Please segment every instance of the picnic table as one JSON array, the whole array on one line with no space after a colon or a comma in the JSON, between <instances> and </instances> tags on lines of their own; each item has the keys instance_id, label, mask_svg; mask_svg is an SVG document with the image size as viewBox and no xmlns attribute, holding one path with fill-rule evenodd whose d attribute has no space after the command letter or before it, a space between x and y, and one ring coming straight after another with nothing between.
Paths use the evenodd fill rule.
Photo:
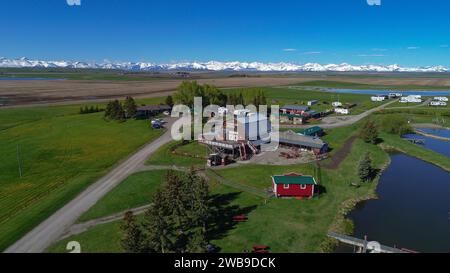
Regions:
<instances>
[{"instance_id":1,"label":"picnic table","mask_svg":"<svg viewBox=\"0 0 450 273\"><path fill-rule=\"evenodd\" d=\"M251 252L256 253L263 253L261 254L269 253L270 247L265 245L257 245L253 246L253 251Z\"/></svg>"},{"instance_id":2,"label":"picnic table","mask_svg":"<svg viewBox=\"0 0 450 273\"><path fill-rule=\"evenodd\" d=\"M248 217L245 215L236 215L238 216L233 216L233 221L236 222L243 222L248 220Z\"/></svg>"}]
</instances>

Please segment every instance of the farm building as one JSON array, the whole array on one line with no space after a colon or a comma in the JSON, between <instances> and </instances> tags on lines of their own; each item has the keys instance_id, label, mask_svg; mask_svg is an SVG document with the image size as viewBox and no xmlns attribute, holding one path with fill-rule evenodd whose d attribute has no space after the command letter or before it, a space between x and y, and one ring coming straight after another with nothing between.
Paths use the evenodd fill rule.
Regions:
<instances>
[{"instance_id":1,"label":"farm building","mask_svg":"<svg viewBox=\"0 0 450 273\"><path fill-rule=\"evenodd\" d=\"M280 123L286 123L298 125L296 124L302 124L304 123L306 119L305 117L301 115L289 114L280 114Z\"/></svg>"},{"instance_id":2,"label":"farm building","mask_svg":"<svg viewBox=\"0 0 450 273\"><path fill-rule=\"evenodd\" d=\"M296 133L290 130L289 131L281 132L279 134L279 143L284 146L295 147L305 150L313 152L315 155L319 155L324 154L328 152L328 144L320 139L320 138L302 135Z\"/></svg>"},{"instance_id":3,"label":"farm building","mask_svg":"<svg viewBox=\"0 0 450 273\"><path fill-rule=\"evenodd\" d=\"M334 109L335 113L346 115L350 114L350 110L345 108L336 108Z\"/></svg>"},{"instance_id":4,"label":"farm building","mask_svg":"<svg viewBox=\"0 0 450 273\"><path fill-rule=\"evenodd\" d=\"M309 108L308 106L294 105L286 105L280 108L280 113L284 114L288 114L303 115L303 113L309 110Z\"/></svg>"},{"instance_id":5,"label":"farm building","mask_svg":"<svg viewBox=\"0 0 450 273\"><path fill-rule=\"evenodd\" d=\"M322 114L318 112L313 110L307 110L309 111L305 111L303 114L304 117L309 118L319 118L321 115Z\"/></svg>"},{"instance_id":6,"label":"farm building","mask_svg":"<svg viewBox=\"0 0 450 273\"><path fill-rule=\"evenodd\" d=\"M255 154L259 153L259 148L265 141L270 139L271 124L269 119L266 116L254 113L247 110L237 110L233 112L233 120L230 122L225 121L223 131L200 135L198 139L199 142L208 146L213 153L224 158L229 155L233 159L239 157L243 160L247 160L251 154Z\"/></svg>"},{"instance_id":7,"label":"farm building","mask_svg":"<svg viewBox=\"0 0 450 273\"><path fill-rule=\"evenodd\" d=\"M290 197L299 197L310 198L314 196L315 186L317 183L313 176L304 176L300 174L296 173L288 173L288 174L272 176L272 186L274 194L277 198Z\"/></svg>"},{"instance_id":8,"label":"farm building","mask_svg":"<svg viewBox=\"0 0 450 273\"><path fill-rule=\"evenodd\" d=\"M271 128L269 119L265 116L248 112L244 112L240 110L234 111L234 118L233 123L227 123L225 128L227 140L235 141L258 140L264 138L268 138Z\"/></svg>"},{"instance_id":9,"label":"farm building","mask_svg":"<svg viewBox=\"0 0 450 273\"><path fill-rule=\"evenodd\" d=\"M308 128L302 131L298 133L305 136L320 137L324 135L324 131L321 127L317 126L315 126Z\"/></svg>"},{"instance_id":10,"label":"farm building","mask_svg":"<svg viewBox=\"0 0 450 273\"><path fill-rule=\"evenodd\" d=\"M170 111L173 109L168 105L149 105L147 106L143 106L137 107L136 117L139 119L142 119L149 118L156 115L160 114L166 111Z\"/></svg>"}]
</instances>

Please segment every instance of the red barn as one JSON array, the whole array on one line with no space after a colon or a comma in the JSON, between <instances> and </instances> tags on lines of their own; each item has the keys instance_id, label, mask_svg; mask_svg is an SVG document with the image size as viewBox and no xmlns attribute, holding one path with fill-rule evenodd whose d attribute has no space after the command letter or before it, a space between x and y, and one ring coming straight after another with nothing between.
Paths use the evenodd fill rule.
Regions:
<instances>
[{"instance_id":1,"label":"red barn","mask_svg":"<svg viewBox=\"0 0 450 273\"><path fill-rule=\"evenodd\" d=\"M277 198L282 197L305 197L310 198L314 196L315 185L317 185L316 180L311 176L304 176L300 174L294 173L290 173L283 175L277 175L272 177L273 189L274 194Z\"/></svg>"}]
</instances>

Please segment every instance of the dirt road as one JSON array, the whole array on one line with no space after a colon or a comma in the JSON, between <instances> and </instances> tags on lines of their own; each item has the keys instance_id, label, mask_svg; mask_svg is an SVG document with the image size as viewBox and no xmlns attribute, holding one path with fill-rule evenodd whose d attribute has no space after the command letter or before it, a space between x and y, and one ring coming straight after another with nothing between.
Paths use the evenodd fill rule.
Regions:
<instances>
[{"instance_id":1,"label":"dirt road","mask_svg":"<svg viewBox=\"0 0 450 273\"><path fill-rule=\"evenodd\" d=\"M144 147L126 160L111 171L105 176L93 184L71 201L36 227L13 245L6 249L5 253L36 253L44 251L48 247L57 240L64 234L65 230L72 226L79 217L90 208L107 193L120 183L128 176L136 170L142 168L147 158L159 148L172 140L170 130L157 139ZM170 128L174 121L171 119L166 128Z\"/></svg>"}]
</instances>

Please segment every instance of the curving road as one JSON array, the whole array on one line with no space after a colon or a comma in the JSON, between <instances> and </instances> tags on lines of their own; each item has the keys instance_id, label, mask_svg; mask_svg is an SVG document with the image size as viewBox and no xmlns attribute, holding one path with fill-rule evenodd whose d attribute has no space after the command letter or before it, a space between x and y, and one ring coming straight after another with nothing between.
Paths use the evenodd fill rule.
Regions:
<instances>
[{"instance_id":1,"label":"curving road","mask_svg":"<svg viewBox=\"0 0 450 273\"><path fill-rule=\"evenodd\" d=\"M42 252L61 237L75 222L81 215L92 207L95 203L132 173L142 168L147 158L163 145L171 141L172 139L170 130L168 130L162 136L144 147L116 167L105 176L93 184L55 213L44 221L15 243L5 250L5 253L37 253ZM170 128L174 121L171 119L167 125L167 128Z\"/></svg>"}]
</instances>

